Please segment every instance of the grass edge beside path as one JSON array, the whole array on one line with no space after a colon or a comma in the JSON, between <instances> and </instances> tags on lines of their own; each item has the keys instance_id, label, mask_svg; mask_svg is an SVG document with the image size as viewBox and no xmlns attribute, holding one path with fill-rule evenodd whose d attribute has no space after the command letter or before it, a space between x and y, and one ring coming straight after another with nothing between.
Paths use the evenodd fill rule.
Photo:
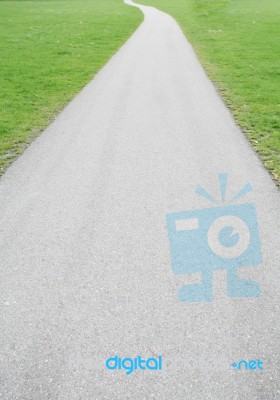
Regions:
<instances>
[{"instance_id":1,"label":"grass edge beside path","mask_svg":"<svg viewBox=\"0 0 280 400\"><path fill-rule=\"evenodd\" d=\"M193 47L204 69L233 115L237 123L248 139L276 183L280 188L280 65L279 61L280 45L279 37L280 15L280 4L278 0L227 0L167 0L142 0L143 4L153 6L173 16L177 21Z\"/></svg>"},{"instance_id":2,"label":"grass edge beside path","mask_svg":"<svg viewBox=\"0 0 280 400\"><path fill-rule=\"evenodd\" d=\"M0 120L0 176L4 174L7 169L35 138L48 126L59 112L67 105L110 59L135 31L143 20L143 14L139 9L127 6L122 0L95 0L94 2L85 0L50 0L46 1L28 0L20 0L14 1L2 0L0 4Z\"/></svg>"}]
</instances>

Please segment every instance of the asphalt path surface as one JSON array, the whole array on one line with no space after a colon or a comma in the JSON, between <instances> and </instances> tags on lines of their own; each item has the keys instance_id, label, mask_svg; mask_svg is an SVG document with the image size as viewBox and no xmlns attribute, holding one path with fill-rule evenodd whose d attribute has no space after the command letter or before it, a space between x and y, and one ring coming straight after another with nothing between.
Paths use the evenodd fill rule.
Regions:
<instances>
[{"instance_id":1,"label":"asphalt path surface","mask_svg":"<svg viewBox=\"0 0 280 400\"><path fill-rule=\"evenodd\" d=\"M280 197L276 187L236 124L200 65L193 51L176 22L169 16L153 8L141 7L145 15L144 22L113 58L9 169L0 182L0 218L1 378L0 398L8 400L178 399L213 400L237 399L264 400L279 399L280 341L279 301L280 275ZM211 207L208 201L195 193L196 185L202 185L216 198L220 196L218 176L222 171L229 174L227 200L249 181L255 190L237 203L255 202L258 215L263 262L260 266L239 269L240 276L257 281L263 290L259 298L227 297L226 270L214 271L214 299L210 302L178 302L178 291L182 286L200 279L200 275L174 275L172 270L166 221L166 213ZM109 370L104 367L106 359L117 355L121 357L163 357L162 371L138 370L127 376L124 370ZM230 364L242 360L261 359L265 370L235 370Z\"/></svg>"}]
</instances>

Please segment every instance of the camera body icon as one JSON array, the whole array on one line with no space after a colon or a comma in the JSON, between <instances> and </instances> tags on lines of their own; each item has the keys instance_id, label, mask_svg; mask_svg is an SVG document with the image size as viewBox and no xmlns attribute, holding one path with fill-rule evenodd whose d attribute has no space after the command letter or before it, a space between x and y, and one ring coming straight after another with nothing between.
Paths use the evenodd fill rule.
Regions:
<instances>
[{"instance_id":1,"label":"camera body icon","mask_svg":"<svg viewBox=\"0 0 280 400\"><path fill-rule=\"evenodd\" d=\"M199 272L202 274L202 283L186 285L179 290L179 301L211 301L213 296L212 280L213 270L227 269L227 291L229 297L256 297L260 295L260 287L255 281L238 279L238 267L250 267L260 265L262 260L258 224L256 209L254 203L243 203L245 204L225 205L203 209L171 213L167 215L167 224L173 272L177 275L184 274L191 274Z\"/></svg>"}]
</instances>

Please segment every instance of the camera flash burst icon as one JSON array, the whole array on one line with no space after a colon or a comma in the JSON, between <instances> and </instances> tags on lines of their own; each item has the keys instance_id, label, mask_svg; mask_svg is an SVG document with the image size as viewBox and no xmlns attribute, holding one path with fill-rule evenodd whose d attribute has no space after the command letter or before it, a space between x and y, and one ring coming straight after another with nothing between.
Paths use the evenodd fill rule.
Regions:
<instances>
[{"instance_id":1,"label":"camera flash burst icon","mask_svg":"<svg viewBox=\"0 0 280 400\"><path fill-rule=\"evenodd\" d=\"M196 193L208 200L214 205L210 208L197 210L193 210L171 213L167 215L167 224L173 272L177 275L182 274L191 274L200 272L202 276L201 283L183 286L179 291L179 301L194 302L208 302L213 300L213 270L222 269L227 269L227 293L229 297L259 297L261 290L257 281L238 279L238 268L256 266L262 263L258 223L255 203L231 204L243 198L248 193L252 191L252 185L248 183L225 205L225 201L228 178L228 173L219 173L219 179L221 201L218 201L201 186L196 187Z\"/></svg>"}]
</instances>

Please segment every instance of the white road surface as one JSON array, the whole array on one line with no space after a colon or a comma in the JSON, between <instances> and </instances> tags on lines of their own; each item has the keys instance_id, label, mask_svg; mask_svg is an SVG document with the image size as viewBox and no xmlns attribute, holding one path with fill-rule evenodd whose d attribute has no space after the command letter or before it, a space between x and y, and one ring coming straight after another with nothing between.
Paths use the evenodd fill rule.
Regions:
<instances>
[{"instance_id":1,"label":"white road surface","mask_svg":"<svg viewBox=\"0 0 280 400\"><path fill-rule=\"evenodd\" d=\"M6 173L0 182L0 232L1 380L0 398L7 400L105 400L118 399L271 400L280 398L280 302L280 196L274 184L236 124L200 65L193 51L176 22L169 16L153 8L140 6L146 17L141 26L110 61L13 165ZM178 290L184 285L200 279L199 275L173 275L166 224L166 213L211 207L211 203L195 194L196 185L203 185L214 197L219 197L218 175L221 171L229 173L227 200L249 181L255 190L238 202L255 202L259 221L263 263L256 267L240 268L239 275L257 281L263 290L259 298L231 298L227 297L226 270L214 271L214 299L210 302L178 302ZM127 376L124 370L111 371L105 368L106 359L117 355L123 358L141 356L145 358L163 356L162 371L138 370ZM243 360L261 360L265 370L236 370L230 364Z\"/></svg>"}]
</instances>

